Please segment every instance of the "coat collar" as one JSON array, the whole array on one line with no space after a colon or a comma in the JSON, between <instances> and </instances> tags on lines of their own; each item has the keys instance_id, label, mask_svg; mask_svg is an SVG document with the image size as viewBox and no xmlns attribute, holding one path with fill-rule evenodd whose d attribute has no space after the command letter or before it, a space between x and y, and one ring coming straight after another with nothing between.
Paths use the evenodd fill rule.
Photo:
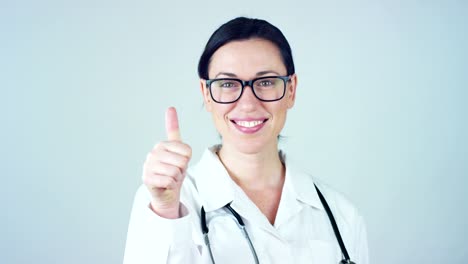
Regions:
<instances>
[{"instance_id":1,"label":"coat collar","mask_svg":"<svg viewBox=\"0 0 468 264\"><path fill-rule=\"evenodd\" d=\"M235 187L235 183L233 182L224 166L219 159L216 153L220 148L219 144L205 150L200 161L195 166L190 173L194 178L197 190L202 200L202 204L207 212L216 210L233 201L235 196L234 193Z\"/></svg>"},{"instance_id":2,"label":"coat collar","mask_svg":"<svg viewBox=\"0 0 468 264\"><path fill-rule=\"evenodd\" d=\"M314 186L314 179L311 175L297 169L292 162L288 161L285 156L282 152L280 152L286 165L286 172L285 185L289 185L292 190L292 192L296 199L301 202L321 210L324 210L323 204L322 204L318 195L317 191Z\"/></svg>"},{"instance_id":3,"label":"coat collar","mask_svg":"<svg viewBox=\"0 0 468 264\"><path fill-rule=\"evenodd\" d=\"M220 149L220 144L206 149L201 159L192 169L191 174L194 178L198 192L201 198L205 211L214 211L239 198L239 195L235 193L240 189L230 177L227 171L222 163L216 153ZM285 199L296 200L319 209L323 210L323 206L314 187L314 180L310 175L296 170L292 164L287 160L284 153L280 151L280 156L286 167L286 175L281 204Z\"/></svg>"}]
</instances>

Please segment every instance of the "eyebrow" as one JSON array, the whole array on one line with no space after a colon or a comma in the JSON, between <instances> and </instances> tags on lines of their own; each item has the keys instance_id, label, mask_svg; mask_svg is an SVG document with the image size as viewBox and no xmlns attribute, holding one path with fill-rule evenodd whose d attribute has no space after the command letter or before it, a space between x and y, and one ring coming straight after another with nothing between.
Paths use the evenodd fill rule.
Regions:
<instances>
[{"instance_id":1,"label":"eyebrow","mask_svg":"<svg viewBox=\"0 0 468 264\"><path fill-rule=\"evenodd\" d=\"M274 74L279 76L280 74L278 72L270 70L266 70L268 71L263 71L257 72L255 76L257 77L269 74ZM221 75L224 75L232 78L236 78L237 76L236 74L228 72L220 72L214 77L216 78Z\"/></svg>"}]
</instances>

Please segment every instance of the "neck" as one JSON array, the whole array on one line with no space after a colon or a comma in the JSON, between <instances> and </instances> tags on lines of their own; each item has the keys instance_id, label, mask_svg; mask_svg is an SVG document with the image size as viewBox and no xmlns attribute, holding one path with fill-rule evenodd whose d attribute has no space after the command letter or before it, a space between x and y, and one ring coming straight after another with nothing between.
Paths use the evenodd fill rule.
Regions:
<instances>
[{"instance_id":1,"label":"neck","mask_svg":"<svg viewBox=\"0 0 468 264\"><path fill-rule=\"evenodd\" d=\"M279 157L277 145L275 144L258 152L252 153L244 153L232 146L228 145L223 145L218 153L219 158L227 170L232 179L243 189L256 190L260 190L277 187L278 185L282 185L284 179L285 171L284 167Z\"/></svg>"}]
</instances>

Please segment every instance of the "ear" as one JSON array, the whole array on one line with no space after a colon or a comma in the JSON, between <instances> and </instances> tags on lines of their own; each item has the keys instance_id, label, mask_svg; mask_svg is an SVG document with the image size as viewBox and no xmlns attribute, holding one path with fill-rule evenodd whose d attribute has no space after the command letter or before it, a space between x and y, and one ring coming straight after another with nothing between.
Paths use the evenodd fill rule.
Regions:
<instances>
[{"instance_id":1,"label":"ear","mask_svg":"<svg viewBox=\"0 0 468 264\"><path fill-rule=\"evenodd\" d=\"M209 90L206 85L206 80L202 79L200 79L200 90L202 94L205 107L205 109L209 112L211 112L212 106L212 101L211 99Z\"/></svg>"},{"instance_id":2,"label":"ear","mask_svg":"<svg viewBox=\"0 0 468 264\"><path fill-rule=\"evenodd\" d=\"M291 77L290 81L287 84L287 89L286 93L287 97L287 101L288 109L290 109L294 106L296 95L297 79L297 75L295 74L294 73Z\"/></svg>"}]
</instances>

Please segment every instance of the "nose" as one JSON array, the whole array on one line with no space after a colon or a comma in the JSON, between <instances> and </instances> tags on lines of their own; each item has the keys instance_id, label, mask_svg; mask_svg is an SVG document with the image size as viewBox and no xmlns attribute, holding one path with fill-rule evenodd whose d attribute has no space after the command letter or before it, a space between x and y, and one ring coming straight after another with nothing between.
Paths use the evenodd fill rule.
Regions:
<instances>
[{"instance_id":1,"label":"nose","mask_svg":"<svg viewBox=\"0 0 468 264\"><path fill-rule=\"evenodd\" d=\"M244 110L248 110L251 108L255 108L255 106L260 102L259 98L258 100L253 92L253 88L247 85L246 85L241 96L237 102L237 104L241 106Z\"/></svg>"}]
</instances>

